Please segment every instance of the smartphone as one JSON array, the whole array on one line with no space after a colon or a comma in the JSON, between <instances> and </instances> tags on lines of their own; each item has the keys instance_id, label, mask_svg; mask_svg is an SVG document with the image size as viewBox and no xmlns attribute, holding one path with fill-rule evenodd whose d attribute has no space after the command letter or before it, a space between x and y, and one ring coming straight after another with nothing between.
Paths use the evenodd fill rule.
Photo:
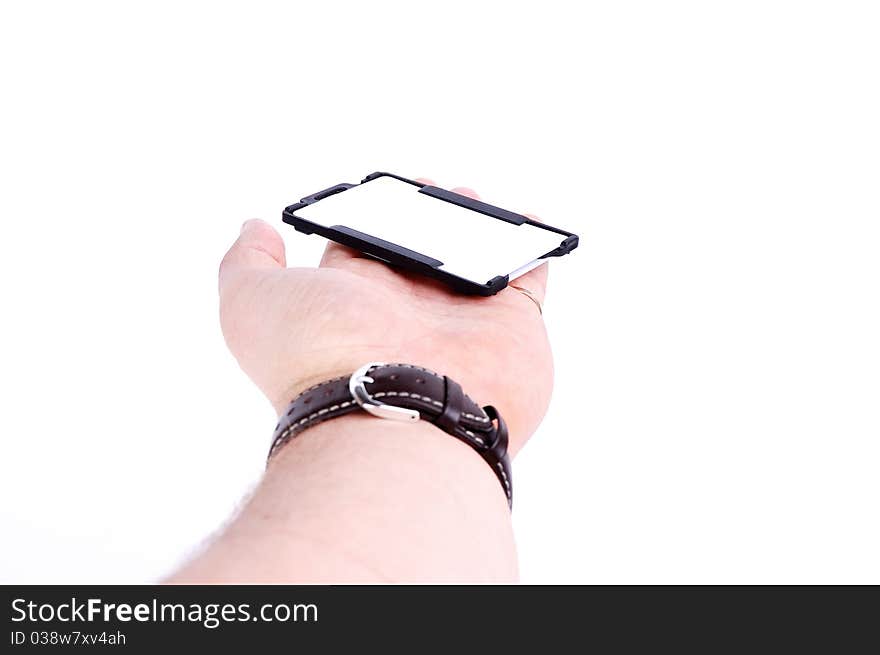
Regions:
<instances>
[{"instance_id":1,"label":"smartphone","mask_svg":"<svg viewBox=\"0 0 880 655\"><path fill-rule=\"evenodd\" d=\"M550 258L566 255L578 246L578 237L570 232L533 220L525 216L443 189L389 173L378 172L367 176L358 184L339 184L304 198L283 211L283 220L302 233L319 235L358 250L389 265L420 273L442 281L458 292L492 296L512 281Z\"/></svg>"}]
</instances>

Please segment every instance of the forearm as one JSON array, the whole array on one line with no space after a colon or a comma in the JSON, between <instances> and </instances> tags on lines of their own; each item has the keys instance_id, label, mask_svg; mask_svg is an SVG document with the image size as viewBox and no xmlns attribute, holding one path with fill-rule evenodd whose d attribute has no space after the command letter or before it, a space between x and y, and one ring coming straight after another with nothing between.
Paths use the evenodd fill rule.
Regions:
<instances>
[{"instance_id":1,"label":"forearm","mask_svg":"<svg viewBox=\"0 0 880 655\"><path fill-rule=\"evenodd\" d=\"M492 470L474 450L426 422L407 424L356 414L320 423L297 436L274 457L260 485L243 510L210 547L171 578L171 582L261 582L324 583L422 581L427 582L498 582L516 580L516 556L507 501Z\"/></svg>"}]
</instances>

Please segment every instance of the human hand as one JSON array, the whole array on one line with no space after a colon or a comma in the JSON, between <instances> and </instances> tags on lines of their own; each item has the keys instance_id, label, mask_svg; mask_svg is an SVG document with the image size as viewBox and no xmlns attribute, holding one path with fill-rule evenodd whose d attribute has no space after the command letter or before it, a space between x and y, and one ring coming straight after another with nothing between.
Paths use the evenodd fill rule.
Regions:
<instances>
[{"instance_id":1,"label":"human hand","mask_svg":"<svg viewBox=\"0 0 880 655\"><path fill-rule=\"evenodd\" d=\"M287 268L283 239L270 225L257 219L245 222L241 234L221 262L219 278L221 326L228 346L242 368L268 398L280 415L298 393L315 383L350 373L368 361L415 363L453 378L479 405L494 405L508 424L511 451L514 455L537 428L549 404L553 375L552 357L542 317L532 300L510 287L491 297L464 296L429 278L401 271L335 243L328 243L319 268ZM547 263L515 280L543 303L547 278ZM476 198L472 190L460 188L452 190Z\"/></svg>"}]
</instances>

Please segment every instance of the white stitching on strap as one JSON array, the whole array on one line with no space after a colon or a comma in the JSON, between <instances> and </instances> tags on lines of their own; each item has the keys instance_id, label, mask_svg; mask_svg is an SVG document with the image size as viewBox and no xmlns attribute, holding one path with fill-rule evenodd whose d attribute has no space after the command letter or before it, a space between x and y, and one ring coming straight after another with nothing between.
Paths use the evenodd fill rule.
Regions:
<instances>
[{"instance_id":1,"label":"white stitching on strap","mask_svg":"<svg viewBox=\"0 0 880 655\"><path fill-rule=\"evenodd\" d=\"M426 401L441 407L443 406L441 402L427 396L407 392L403 391L399 392L393 391L389 391L385 392L378 392L371 394L373 398L379 398L389 396L407 397ZM462 415L471 419L483 422L489 422L489 418L477 416L466 412L462 412Z\"/></svg>"},{"instance_id":2,"label":"white stitching on strap","mask_svg":"<svg viewBox=\"0 0 880 655\"><path fill-rule=\"evenodd\" d=\"M387 392L378 392L371 394L373 398L380 398L386 396L397 396L408 397L429 402L439 407L443 406L442 402L429 397L413 393L389 391Z\"/></svg>"},{"instance_id":3,"label":"white stitching on strap","mask_svg":"<svg viewBox=\"0 0 880 655\"><path fill-rule=\"evenodd\" d=\"M388 364L389 367L393 366L413 369L422 371L438 377L442 377L437 373L429 369L422 367L409 364L399 363L395 363L393 364ZM483 422L489 422L488 417L483 414L479 415L479 416L464 412L462 416ZM463 396L474 405L480 407L466 392ZM441 406L442 406L442 403L437 403Z\"/></svg>"},{"instance_id":4,"label":"white stitching on strap","mask_svg":"<svg viewBox=\"0 0 880 655\"><path fill-rule=\"evenodd\" d=\"M485 445L485 444L484 440L480 437L476 436L472 431L466 429L463 431L475 441L481 445Z\"/></svg>"},{"instance_id":5,"label":"white stitching on strap","mask_svg":"<svg viewBox=\"0 0 880 655\"><path fill-rule=\"evenodd\" d=\"M337 382L346 379L350 378L350 374L349 376L342 376L327 380L312 386L305 390L300 393L297 397L298 398L304 394L315 390L322 386Z\"/></svg>"},{"instance_id":6,"label":"white stitching on strap","mask_svg":"<svg viewBox=\"0 0 880 655\"><path fill-rule=\"evenodd\" d=\"M509 500L511 496L510 484L501 462L497 462L496 465L500 472L502 476L505 488L506 494Z\"/></svg>"},{"instance_id":7,"label":"white stitching on strap","mask_svg":"<svg viewBox=\"0 0 880 655\"><path fill-rule=\"evenodd\" d=\"M407 392L396 392L390 391L388 392L378 392L371 395L375 398L386 396L391 396L410 397L427 401L437 406L442 407L444 403L429 397ZM466 412L462 412L462 416L477 421L487 423L491 420L484 413L481 415L476 415ZM414 369L423 371L431 374L437 376L438 374L425 368L406 364L387 364L388 367L394 366ZM467 394L463 394L473 405L478 406Z\"/></svg>"},{"instance_id":8,"label":"white stitching on strap","mask_svg":"<svg viewBox=\"0 0 880 655\"><path fill-rule=\"evenodd\" d=\"M291 432L298 433L303 426L321 415L347 407L354 404L354 401L346 401L321 410L301 419L297 422L287 427L276 439L273 445L271 452L275 451L280 443L284 442Z\"/></svg>"}]
</instances>

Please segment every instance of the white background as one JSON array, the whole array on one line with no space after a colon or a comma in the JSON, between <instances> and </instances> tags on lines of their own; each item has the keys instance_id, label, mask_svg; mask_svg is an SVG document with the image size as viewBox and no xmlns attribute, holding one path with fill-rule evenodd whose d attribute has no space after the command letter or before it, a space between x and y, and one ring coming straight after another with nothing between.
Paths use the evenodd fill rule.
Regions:
<instances>
[{"instance_id":1,"label":"white background","mask_svg":"<svg viewBox=\"0 0 880 655\"><path fill-rule=\"evenodd\" d=\"M150 582L166 573L229 516L261 471L274 412L227 355L217 320L216 266L245 218L259 216L280 224L280 209L307 193L381 169L477 188L489 202L538 215L582 235L580 250L553 265L546 314L557 359L557 390L546 422L516 463L516 526L523 581L603 583L880 583L878 511L880 438L880 261L880 22L871 2L375 3L4 3L0 15L0 218L2 225L0 352L0 582ZM315 264L324 243L286 230L290 263Z\"/></svg>"}]
</instances>

